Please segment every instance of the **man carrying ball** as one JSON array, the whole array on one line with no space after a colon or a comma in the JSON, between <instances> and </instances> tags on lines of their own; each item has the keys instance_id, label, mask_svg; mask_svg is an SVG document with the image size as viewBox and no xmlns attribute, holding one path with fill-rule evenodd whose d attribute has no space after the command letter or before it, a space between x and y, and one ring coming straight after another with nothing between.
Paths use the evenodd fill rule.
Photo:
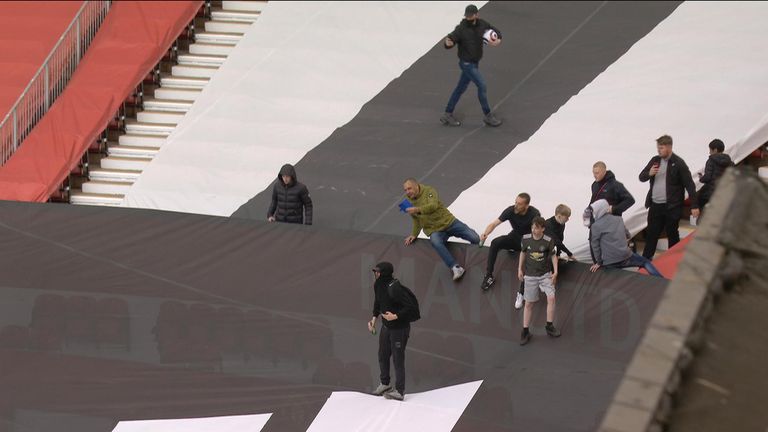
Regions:
<instances>
[{"instance_id":1,"label":"man carrying ball","mask_svg":"<svg viewBox=\"0 0 768 432\"><path fill-rule=\"evenodd\" d=\"M444 40L445 49L449 49L456 45L458 50L459 66L462 72L459 81L450 98L443 115L440 120L443 124L451 126L460 126L460 122L453 116L454 109L460 98L467 88L470 82L474 82L478 90L478 96L484 115L483 121L488 125L494 127L501 125L501 120L497 119L493 114L487 100L487 87L484 79L479 70L479 62L483 54L484 36L489 29L487 43L494 47L500 45L502 36L500 31L487 22L479 18L478 8L474 5L468 5L465 9L464 19L456 27Z\"/></svg>"}]
</instances>

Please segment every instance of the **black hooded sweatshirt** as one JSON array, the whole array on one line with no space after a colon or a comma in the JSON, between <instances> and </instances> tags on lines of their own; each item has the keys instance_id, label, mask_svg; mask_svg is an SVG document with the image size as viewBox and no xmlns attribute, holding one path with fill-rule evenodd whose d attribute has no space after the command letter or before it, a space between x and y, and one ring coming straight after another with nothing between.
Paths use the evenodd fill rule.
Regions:
<instances>
[{"instance_id":1,"label":"black hooded sweatshirt","mask_svg":"<svg viewBox=\"0 0 768 432\"><path fill-rule=\"evenodd\" d=\"M409 327L410 323L410 317L413 313L412 306L410 306L405 293L397 280L393 278L393 273L394 269L391 263L383 262L376 265L380 272L380 276L374 281L374 289L375 297L372 314L375 317L386 312L392 312L398 316L396 320L388 321L382 318L384 325L388 328L392 329ZM392 286L392 298L389 294L391 284Z\"/></svg>"},{"instance_id":2,"label":"black hooded sweatshirt","mask_svg":"<svg viewBox=\"0 0 768 432\"><path fill-rule=\"evenodd\" d=\"M289 164L285 164L279 172L276 183L273 188L272 198L267 217L274 216L276 221L281 222L294 223L312 225L312 217L313 205L307 187L298 181L294 167ZM291 182L287 185L283 183L282 178L283 175L291 176Z\"/></svg>"},{"instance_id":3,"label":"black hooded sweatshirt","mask_svg":"<svg viewBox=\"0 0 768 432\"><path fill-rule=\"evenodd\" d=\"M635 203L635 199L622 183L616 180L614 173L608 170L603 178L600 182L596 181L592 183L591 190L592 194L590 204L604 198L612 207L612 214L620 216Z\"/></svg>"},{"instance_id":4,"label":"black hooded sweatshirt","mask_svg":"<svg viewBox=\"0 0 768 432\"><path fill-rule=\"evenodd\" d=\"M717 181L728 167L734 165L729 155L724 153L715 153L710 155L705 165L705 171L703 175L700 179L704 186L700 189L699 194L703 199L708 200L714 192L715 186Z\"/></svg>"},{"instance_id":5,"label":"black hooded sweatshirt","mask_svg":"<svg viewBox=\"0 0 768 432\"><path fill-rule=\"evenodd\" d=\"M448 36L454 42L458 49L458 56L460 60L467 62L478 63L481 59L483 55L483 35L487 29L493 29L497 34L500 40L502 37L501 32L486 21L479 18L473 23L464 18ZM444 46L447 50L451 47Z\"/></svg>"}]
</instances>

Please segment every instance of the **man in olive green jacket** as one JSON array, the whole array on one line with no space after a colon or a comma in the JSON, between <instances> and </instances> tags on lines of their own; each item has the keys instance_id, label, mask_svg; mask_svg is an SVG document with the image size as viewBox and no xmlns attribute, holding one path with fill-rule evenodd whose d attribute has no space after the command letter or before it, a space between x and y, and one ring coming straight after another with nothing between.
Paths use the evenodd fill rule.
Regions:
<instances>
[{"instance_id":1,"label":"man in olive green jacket","mask_svg":"<svg viewBox=\"0 0 768 432\"><path fill-rule=\"evenodd\" d=\"M447 249L447 241L449 237L457 237L468 241L472 244L479 244L480 240L479 235L465 224L453 216L439 199L437 192L433 187L421 184L412 177L404 181L404 190L410 205L403 210L411 216L413 223L413 228L410 236L405 239L405 245L410 245L416 238L421 230L429 237L432 245L446 265L452 270L454 280L460 279L465 271L463 267L459 266L454 258Z\"/></svg>"}]
</instances>

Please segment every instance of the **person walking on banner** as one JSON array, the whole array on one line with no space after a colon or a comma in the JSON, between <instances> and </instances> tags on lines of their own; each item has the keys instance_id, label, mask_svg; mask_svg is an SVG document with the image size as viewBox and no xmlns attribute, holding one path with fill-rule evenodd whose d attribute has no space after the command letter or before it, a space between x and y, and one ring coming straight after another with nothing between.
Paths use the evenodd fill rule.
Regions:
<instances>
[{"instance_id":1,"label":"person walking on banner","mask_svg":"<svg viewBox=\"0 0 768 432\"><path fill-rule=\"evenodd\" d=\"M410 323L420 318L418 302L412 292L393 277L394 267L390 262L381 262L372 269L375 278L374 285L374 295L373 316L367 324L370 332L375 334L377 317L382 316L383 325L379 334L378 358L380 369L380 383L374 391L373 395L382 396L388 399L403 401L405 396L405 352L410 333ZM394 364L395 374L395 386L391 385L390 366L390 358Z\"/></svg>"},{"instance_id":2,"label":"person walking on banner","mask_svg":"<svg viewBox=\"0 0 768 432\"><path fill-rule=\"evenodd\" d=\"M699 212L695 187L690 171L684 160L672 152L673 140L669 135L663 135L656 140L658 156L653 156L640 173L638 178L642 182L651 182L644 206L648 209L646 239L646 243L642 254L645 258L653 259L661 232L665 229L669 242L668 247L671 248L680 241L679 222L682 215L686 189L691 203L691 215L698 218Z\"/></svg>"},{"instance_id":3,"label":"person walking on banner","mask_svg":"<svg viewBox=\"0 0 768 432\"><path fill-rule=\"evenodd\" d=\"M479 18L479 11L476 5L470 4L465 9L464 18L444 40L444 46L447 50L457 45L459 65L461 72L460 78L448 102L443 115L440 120L444 125L453 126L460 126L461 124L453 115L457 103L472 81L477 87L479 101L484 115L483 122L495 128L503 123L493 114L487 99L487 84L479 69L479 63L483 55L483 47L485 43L494 46L501 45L502 34L499 30L486 21Z\"/></svg>"},{"instance_id":4,"label":"person walking on banner","mask_svg":"<svg viewBox=\"0 0 768 432\"><path fill-rule=\"evenodd\" d=\"M291 164L286 164L281 167L277 179L273 189L272 197L267 217L268 222L280 222L312 225L313 205L310 195L306 186L302 183L298 182L295 169Z\"/></svg>"}]
</instances>

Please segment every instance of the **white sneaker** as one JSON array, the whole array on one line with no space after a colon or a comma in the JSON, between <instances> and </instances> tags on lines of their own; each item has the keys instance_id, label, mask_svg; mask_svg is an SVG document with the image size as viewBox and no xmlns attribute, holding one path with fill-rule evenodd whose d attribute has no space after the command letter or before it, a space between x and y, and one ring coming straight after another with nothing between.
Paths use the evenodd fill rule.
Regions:
<instances>
[{"instance_id":1,"label":"white sneaker","mask_svg":"<svg viewBox=\"0 0 768 432\"><path fill-rule=\"evenodd\" d=\"M460 279L461 279L465 272L465 269L460 266L456 265L452 268L453 276L453 280L456 281Z\"/></svg>"},{"instance_id":2,"label":"white sneaker","mask_svg":"<svg viewBox=\"0 0 768 432\"><path fill-rule=\"evenodd\" d=\"M522 308L524 299L522 294L518 292L517 295L515 303L515 309L519 309Z\"/></svg>"}]
</instances>

